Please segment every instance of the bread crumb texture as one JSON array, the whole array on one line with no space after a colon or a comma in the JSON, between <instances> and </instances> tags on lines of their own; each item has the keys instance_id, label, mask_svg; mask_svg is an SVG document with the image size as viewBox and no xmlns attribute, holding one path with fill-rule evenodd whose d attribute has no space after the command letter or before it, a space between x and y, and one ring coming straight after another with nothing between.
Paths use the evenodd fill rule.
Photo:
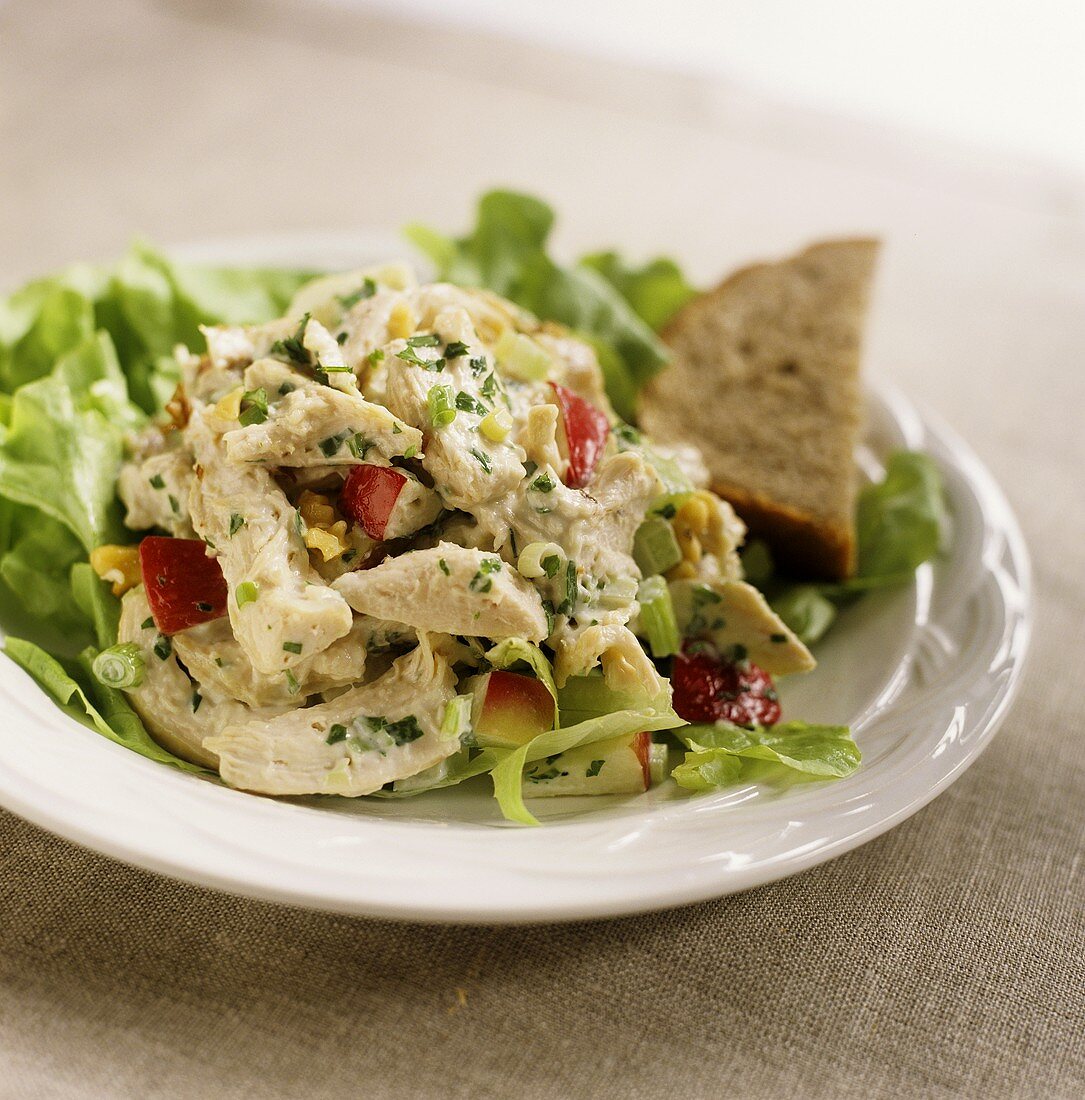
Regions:
<instances>
[{"instance_id":1,"label":"bread crumb texture","mask_svg":"<svg viewBox=\"0 0 1085 1100\"><path fill-rule=\"evenodd\" d=\"M765 538L782 567L801 576L843 578L855 571L855 453L862 428L862 399L859 375L862 333L879 244L872 239L819 242L788 260L745 267L683 308L661 334L673 352L673 363L645 389L640 412L641 425L659 442L693 441L702 448L714 489L733 504L753 536Z\"/></svg>"}]
</instances>

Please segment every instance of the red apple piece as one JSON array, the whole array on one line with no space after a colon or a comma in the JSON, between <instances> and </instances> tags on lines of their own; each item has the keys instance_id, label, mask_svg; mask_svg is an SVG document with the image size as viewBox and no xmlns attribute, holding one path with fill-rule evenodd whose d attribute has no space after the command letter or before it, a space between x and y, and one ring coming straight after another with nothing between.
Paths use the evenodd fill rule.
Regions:
<instances>
[{"instance_id":1,"label":"red apple piece","mask_svg":"<svg viewBox=\"0 0 1085 1100\"><path fill-rule=\"evenodd\" d=\"M572 488L582 488L590 482L604 450L610 429L607 417L600 409L568 388L556 383L551 383L561 414L569 460L565 483Z\"/></svg>"},{"instance_id":2,"label":"red apple piece","mask_svg":"<svg viewBox=\"0 0 1085 1100\"><path fill-rule=\"evenodd\" d=\"M227 586L218 561L206 555L207 547L201 540L148 535L140 544L140 564L146 595L156 626L161 633L171 635L193 626L219 618L226 613Z\"/></svg>"},{"instance_id":3,"label":"red apple piece","mask_svg":"<svg viewBox=\"0 0 1085 1100\"><path fill-rule=\"evenodd\" d=\"M546 686L540 681L530 676L501 670L495 670L476 678L472 688L475 698L473 725L477 743L483 746L516 748L535 736L553 728L555 716L555 702Z\"/></svg>"}]
</instances>

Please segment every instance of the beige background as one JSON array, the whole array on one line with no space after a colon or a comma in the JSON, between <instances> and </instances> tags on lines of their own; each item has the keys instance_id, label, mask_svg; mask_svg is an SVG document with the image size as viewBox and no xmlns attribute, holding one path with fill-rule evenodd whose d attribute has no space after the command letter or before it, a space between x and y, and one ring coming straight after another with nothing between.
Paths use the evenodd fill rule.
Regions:
<instances>
[{"instance_id":1,"label":"beige background","mask_svg":"<svg viewBox=\"0 0 1085 1100\"><path fill-rule=\"evenodd\" d=\"M787 882L699 907L608 923L512 930L399 926L298 912L178 885L87 853L0 812L0 1097L202 1097L363 1095L373 1097L1072 1097L1085 1093L1085 772L1082 734L1085 546L1085 182L1055 172L767 103L735 89L458 35L322 14L305 18L285 4L15 0L0 8L0 281L5 287L73 258L112 257L137 230L164 244L224 234L396 224L415 218L459 226L479 188L499 181L537 189L562 211L560 243L569 250L616 242L636 254L668 249L706 280L735 263L838 231L878 231L888 242L870 345L870 367L965 434L1011 495L1035 558L1037 614L1033 659L1020 699L990 750L956 786L912 820L855 853Z\"/></svg>"}]
</instances>

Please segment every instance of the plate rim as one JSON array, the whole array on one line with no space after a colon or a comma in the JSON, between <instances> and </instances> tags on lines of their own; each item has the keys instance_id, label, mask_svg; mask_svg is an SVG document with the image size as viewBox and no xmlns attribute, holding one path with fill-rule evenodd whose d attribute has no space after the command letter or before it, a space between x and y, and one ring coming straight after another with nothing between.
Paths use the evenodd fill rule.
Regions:
<instances>
[{"instance_id":1,"label":"plate rim","mask_svg":"<svg viewBox=\"0 0 1085 1100\"><path fill-rule=\"evenodd\" d=\"M231 894L322 911L426 923L523 924L609 918L687 905L754 888L801 872L861 846L918 812L956 781L990 744L1016 697L1027 662L1034 609L1030 564L1023 533L1004 492L970 447L937 417L921 413L894 386L868 385L870 394L898 424L904 423L960 475L978 501L985 524L1000 537L1018 595L1017 607L1003 605L1013 637L1005 665L1007 673L993 696L993 701L971 730L967 747L927 785L887 812L853 830L737 871L726 867L691 877L687 883L634 881L604 897L586 894L582 900L541 903L535 897L529 906L509 899L480 897L469 904L450 904L421 892L411 900L342 892L320 885L320 879L283 881L269 873L271 865L257 865L247 878L199 864L177 852L160 852L143 833L134 841L109 818L87 821L81 806L37 800L12 785L19 775L6 769L0 747L0 804L28 821L81 846L144 869ZM159 772L161 767L101 738L100 745L133 758L131 762ZM286 236L262 241L261 254L268 257L288 248ZM37 722L40 718L17 697L0 698L0 717L13 700ZM374 256L380 233L355 237L366 242L363 252ZM332 238L302 237L319 248ZM235 241L220 244L235 255L242 250ZM335 238L336 250L350 248L349 239ZM36 686L33 691L53 704ZM130 771L138 782L139 768Z\"/></svg>"}]
</instances>

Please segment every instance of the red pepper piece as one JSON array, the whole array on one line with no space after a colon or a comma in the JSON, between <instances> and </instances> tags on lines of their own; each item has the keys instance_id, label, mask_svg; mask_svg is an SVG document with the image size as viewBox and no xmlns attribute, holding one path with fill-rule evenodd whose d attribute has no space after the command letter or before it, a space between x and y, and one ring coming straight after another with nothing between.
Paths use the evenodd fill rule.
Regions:
<instances>
[{"instance_id":1,"label":"red pepper piece","mask_svg":"<svg viewBox=\"0 0 1085 1100\"><path fill-rule=\"evenodd\" d=\"M561 412L568 449L569 465L565 483L574 488L582 488L590 482L605 447L610 428L607 418L601 410L566 387L556 383L551 383Z\"/></svg>"},{"instance_id":2,"label":"red pepper piece","mask_svg":"<svg viewBox=\"0 0 1085 1100\"><path fill-rule=\"evenodd\" d=\"M673 703L676 713L687 721L709 723L721 720L744 726L770 726L780 720L781 710L770 674L747 660L737 662L726 660L704 642L687 643L682 653L676 656L672 673Z\"/></svg>"},{"instance_id":3,"label":"red pepper piece","mask_svg":"<svg viewBox=\"0 0 1085 1100\"><path fill-rule=\"evenodd\" d=\"M140 563L146 594L155 624L161 633L171 635L193 626L219 618L227 612L227 586L217 559L206 556L207 547L201 540L148 536L140 543Z\"/></svg>"},{"instance_id":4,"label":"red pepper piece","mask_svg":"<svg viewBox=\"0 0 1085 1100\"><path fill-rule=\"evenodd\" d=\"M352 467L340 495L340 509L360 526L371 539L383 539L388 522L400 493L407 480L406 475L393 468L365 464Z\"/></svg>"}]
</instances>

